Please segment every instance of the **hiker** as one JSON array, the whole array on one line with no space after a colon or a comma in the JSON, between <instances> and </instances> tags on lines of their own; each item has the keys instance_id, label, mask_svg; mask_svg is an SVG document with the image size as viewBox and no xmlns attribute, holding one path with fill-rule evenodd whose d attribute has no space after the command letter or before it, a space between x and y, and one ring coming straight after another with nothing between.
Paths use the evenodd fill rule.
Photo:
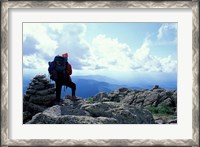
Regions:
<instances>
[{"instance_id":1,"label":"hiker","mask_svg":"<svg viewBox=\"0 0 200 147\"><path fill-rule=\"evenodd\" d=\"M49 67L49 72L51 75L51 77L50 78L55 81L56 85L56 101L59 102L60 102L61 98L61 90L63 85L67 86L65 87L70 87L72 91L72 97L70 99L73 101L77 100L75 93L76 91L76 84L72 82L70 75L72 74L72 69L71 64L68 63L68 53L64 53L66 54L62 54L62 56L57 56L55 57L53 62L49 63L50 64L54 63L53 64L55 65L52 65L52 70L51 68L51 64ZM58 72L58 70L62 71L63 72ZM65 63L64 65L61 63L63 62ZM63 68L62 65L64 66ZM57 69L56 67L57 65Z\"/></svg>"}]
</instances>

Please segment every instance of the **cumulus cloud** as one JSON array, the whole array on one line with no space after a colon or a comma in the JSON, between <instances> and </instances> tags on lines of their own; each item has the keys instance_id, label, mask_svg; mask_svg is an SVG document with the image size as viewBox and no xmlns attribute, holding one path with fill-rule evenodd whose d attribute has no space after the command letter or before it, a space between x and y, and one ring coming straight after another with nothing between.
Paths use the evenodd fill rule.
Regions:
<instances>
[{"instance_id":1,"label":"cumulus cloud","mask_svg":"<svg viewBox=\"0 0 200 147\"><path fill-rule=\"evenodd\" d=\"M129 68L132 61L131 57L131 50L127 44L121 43L119 42L117 38L110 38L105 36L107 35L97 35L93 40L90 47L90 53L87 59L87 61L90 65L90 68L97 69L104 69L102 68L108 69L106 68L113 69L118 69L120 68L121 70Z\"/></svg>"},{"instance_id":2,"label":"cumulus cloud","mask_svg":"<svg viewBox=\"0 0 200 147\"><path fill-rule=\"evenodd\" d=\"M149 40L146 38L141 47L142 48L137 49L135 53L134 54L134 58L135 60L140 62L143 61L148 60L150 51L149 44L150 40Z\"/></svg>"},{"instance_id":3,"label":"cumulus cloud","mask_svg":"<svg viewBox=\"0 0 200 147\"><path fill-rule=\"evenodd\" d=\"M38 44L37 40L32 37L28 36L26 36L26 38L23 43L23 56L30 55L35 53L39 51L35 49L35 45Z\"/></svg>"},{"instance_id":4,"label":"cumulus cloud","mask_svg":"<svg viewBox=\"0 0 200 147\"><path fill-rule=\"evenodd\" d=\"M172 40L170 41L176 40L177 32L177 23L165 23L163 24L162 24L158 31L157 38L158 40L162 40L164 37L165 41L166 39L168 40Z\"/></svg>"},{"instance_id":5,"label":"cumulus cloud","mask_svg":"<svg viewBox=\"0 0 200 147\"><path fill-rule=\"evenodd\" d=\"M171 56L170 56L163 58L158 57L151 54L151 50L150 47L151 41L149 37L145 38L143 43L140 48L134 51L134 50L130 48L127 44L122 43L116 38L112 38L108 37L105 35L97 35L93 40L90 47L90 53L87 59L82 61L86 63L89 66L85 66L85 70L86 69L100 70L101 69L117 71L128 71L135 70L133 71L154 72L176 72L177 61L176 60L172 60Z\"/></svg>"},{"instance_id":6,"label":"cumulus cloud","mask_svg":"<svg viewBox=\"0 0 200 147\"><path fill-rule=\"evenodd\" d=\"M43 69L41 68L47 69L47 65L46 61L42 58L41 59L40 55L36 54L32 54L32 55L23 56L23 65L25 68L29 68L33 69L31 68L35 69L33 68L38 69Z\"/></svg>"},{"instance_id":7,"label":"cumulus cloud","mask_svg":"<svg viewBox=\"0 0 200 147\"><path fill-rule=\"evenodd\" d=\"M47 24L33 23L24 23L23 26L23 41L26 41L27 37L31 37L35 39L38 42L35 45L35 50L48 55L51 56L55 53L55 51L58 46L57 42L51 38L50 37L48 34L47 26L46 28L45 25ZM24 48L24 50L29 50L29 48Z\"/></svg>"},{"instance_id":8,"label":"cumulus cloud","mask_svg":"<svg viewBox=\"0 0 200 147\"><path fill-rule=\"evenodd\" d=\"M36 68L34 69L42 68L47 69L48 61L53 60L55 55L60 55L66 52L70 53L69 54L69 61L72 65L74 70L92 70L96 72L103 69L106 70L113 70L128 71L132 70L137 71L160 72L172 72L176 71L177 65L177 60L172 60L171 56L169 56L162 58L152 55L150 45L151 44L150 35L146 38L140 48L135 50L128 45L119 41L118 38L112 38L102 34L97 35L90 43L85 40L85 35L87 28L85 24L74 23L25 23L23 26L23 64L25 68ZM171 26L166 24L159 29L157 39L162 39L168 30L175 29L175 26Z\"/></svg>"},{"instance_id":9,"label":"cumulus cloud","mask_svg":"<svg viewBox=\"0 0 200 147\"><path fill-rule=\"evenodd\" d=\"M72 64L74 69L80 69L85 65L83 61L86 57L87 59L89 48L89 44L84 38L85 33L87 28L86 29L86 25L82 24L72 24L68 23L70 24L65 24L57 39L59 46L57 52L57 54L61 54L60 55L66 52L68 52L69 56L69 60L71 64Z\"/></svg>"},{"instance_id":10,"label":"cumulus cloud","mask_svg":"<svg viewBox=\"0 0 200 147\"><path fill-rule=\"evenodd\" d=\"M66 52L70 53L69 54L69 59L72 64L74 69L81 69L82 65L82 64L81 60L85 58L87 56L88 48L88 43L84 40L84 36L86 29L86 25L77 23L76 24L68 23L24 23L23 26L23 53L24 59L28 59L31 57L27 55L34 54L36 54L47 63L48 63L49 60L53 60L54 56L57 55L61 55ZM34 59L32 62L36 62ZM27 64L31 66L33 64ZM36 67L38 66L34 66L32 68ZM31 63L30 59L29 62ZM25 65L25 60L24 63Z\"/></svg>"},{"instance_id":11,"label":"cumulus cloud","mask_svg":"<svg viewBox=\"0 0 200 147\"><path fill-rule=\"evenodd\" d=\"M132 69L138 71L156 72L176 72L177 70L177 61L172 59L171 56L165 57L163 58L152 55L150 51L149 44L151 42L147 39L146 38L141 47L142 48L137 49L133 56L134 61L133 59Z\"/></svg>"}]
</instances>

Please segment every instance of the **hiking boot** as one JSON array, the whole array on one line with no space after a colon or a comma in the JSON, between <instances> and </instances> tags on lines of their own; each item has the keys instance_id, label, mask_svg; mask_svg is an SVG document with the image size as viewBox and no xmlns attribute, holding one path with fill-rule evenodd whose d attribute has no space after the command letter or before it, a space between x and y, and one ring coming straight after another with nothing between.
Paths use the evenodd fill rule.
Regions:
<instances>
[{"instance_id":1,"label":"hiking boot","mask_svg":"<svg viewBox=\"0 0 200 147\"><path fill-rule=\"evenodd\" d=\"M76 101L81 100L79 99L75 96L73 96L69 99L72 101Z\"/></svg>"}]
</instances>

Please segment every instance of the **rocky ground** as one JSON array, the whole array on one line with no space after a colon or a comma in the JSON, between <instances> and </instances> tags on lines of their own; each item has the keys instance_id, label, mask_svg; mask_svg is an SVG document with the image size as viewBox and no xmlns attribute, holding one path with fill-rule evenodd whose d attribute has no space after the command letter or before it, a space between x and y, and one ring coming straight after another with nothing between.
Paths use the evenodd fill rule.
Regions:
<instances>
[{"instance_id":1,"label":"rocky ground","mask_svg":"<svg viewBox=\"0 0 200 147\"><path fill-rule=\"evenodd\" d=\"M177 123L176 118L171 119L162 119L165 117L154 116L146 107L157 107L166 106L174 109L176 114L177 98L177 92L174 90L169 90L161 89L157 86L150 90L131 90L126 88L122 88L111 92L112 93L106 93L102 92L92 97L87 99L79 98L80 100L74 102L69 99L69 96L66 96L61 104L57 105L54 104L55 98L55 88L44 75L38 75L33 78L24 96L23 107L23 122L27 124L153 124L157 123L162 124Z\"/></svg>"}]
</instances>

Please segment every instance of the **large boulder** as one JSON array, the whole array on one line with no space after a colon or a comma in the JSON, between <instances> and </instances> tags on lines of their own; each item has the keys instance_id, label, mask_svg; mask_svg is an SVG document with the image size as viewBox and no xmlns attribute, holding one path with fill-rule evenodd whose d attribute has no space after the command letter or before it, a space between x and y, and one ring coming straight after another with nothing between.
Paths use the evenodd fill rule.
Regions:
<instances>
[{"instance_id":1,"label":"large boulder","mask_svg":"<svg viewBox=\"0 0 200 147\"><path fill-rule=\"evenodd\" d=\"M55 105L55 106L49 108L44 111L44 112L36 114L31 121L27 122L27 124L43 124L41 123L48 124L110 124L117 123L117 120L112 118L103 117L99 117L95 118L91 116L85 116L80 114L82 113L78 113L81 115L76 115L68 113L67 115L67 113L63 115L62 112L64 110L62 110L64 106ZM76 111L78 111L77 109Z\"/></svg>"},{"instance_id":2,"label":"large boulder","mask_svg":"<svg viewBox=\"0 0 200 147\"><path fill-rule=\"evenodd\" d=\"M81 100L73 102L68 99L64 99L64 105L56 105L49 108L45 110L41 113L36 114L29 123L38 123L61 124L59 123L66 124L119 124L152 124L155 122L154 121L153 117L149 111L141 109L136 108L132 106L126 105L120 103L114 102L101 102L89 103L83 100Z\"/></svg>"},{"instance_id":3,"label":"large boulder","mask_svg":"<svg viewBox=\"0 0 200 147\"><path fill-rule=\"evenodd\" d=\"M143 105L146 106L150 105L151 106L157 106L158 105L157 102L159 98L159 94L155 92L153 92L151 93L145 96L147 97L145 99Z\"/></svg>"},{"instance_id":4,"label":"large boulder","mask_svg":"<svg viewBox=\"0 0 200 147\"><path fill-rule=\"evenodd\" d=\"M90 114L86 111L80 108L84 105L88 103L87 102L83 100L81 100L73 102L71 100L67 99L65 99L64 102L65 103L64 106L61 107L61 115L69 115L84 116L89 116Z\"/></svg>"},{"instance_id":5,"label":"large boulder","mask_svg":"<svg viewBox=\"0 0 200 147\"><path fill-rule=\"evenodd\" d=\"M49 116L41 113L37 113L39 114L34 115L31 120L26 123L27 124L55 124L56 120L56 118L54 117Z\"/></svg>"},{"instance_id":6,"label":"large boulder","mask_svg":"<svg viewBox=\"0 0 200 147\"><path fill-rule=\"evenodd\" d=\"M43 96L35 95L31 96L29 102L33 102L31 103L42 105L49 106L53 103L52 102L56 100L56 94L48 94L50 95Z\"/></svg>"},{"instance_id":7,"label":"large boulder","mask_svg":"<svg viewBox=\"0 0 200 147\"><path fill-rule=\"evenodd\" d=\"M45 106L36 105L36 104L29 102L24 101L23 104L23 111L27 111L31 113L32 114L36 114L36 113L44 111L47 107Z\"/></svg>"},{"instance_id":8,"label":"large boulder","mask_svg":"<svg viewBox=\"0 0 200 147\"><path fill-rule=\"evenodd\" d=\"M112 118L103 117L99 117L95 118L90 116L80 116L68 115L64 115L66 116L58 117L57 121L56 119L56 124L117 124L117 120Z\"/></svg>"},{"instance_id":9,"label":"large boulder","mask_svg":"<svg viewBox=\"0 0 200 147\"><path fill-rule=\"evenodd\" d=\"M108 94L104 92L101 92L99 93L93 97L93 101L97 102L104 101L106 98L108 101L107 97L108 99Z\"/></svg>"},{"instance_id":10,"label":"large boulder","mask_svg":"<svg viewBox=\"0 0 200 147\"><path fill-rule=\"evenodd\" d=\"M120 104L119 103L111 102L106 102L100 103L102 102L98 102L96 103L83 105L81 108L82 109L90 113L91 116L96 117L102 116L106 116L106 117L110 115L106 112L109 110L115 108L120 107Z\"/></svg>"},{"instance_id":11,"label":"large boulder","mask_svg":"<svg viewBox=\"0 0 200 147\"><path fill-rule=\"evenodd\" d=\"M39 113L35 115L31 121L27 122L27 124L117 124L117 121L115 119L111 118L102 117L94 118L90 116L81 116L67 115L56 117L51 117L48 115L41 113Z\"/></svg>"},{"instance_id":12,"label":"large boulder","mask_svg":"<svg viewBox=\"0 0 200 147\"><path fill-rule=\"evenodd\" d=\"M23 122L25 122L31 119L33 115L34 115L45 110L47 107L46 106L42 106L34 104L30 102L24 101L23 104Z\"/></svg>"}]
</instances>

